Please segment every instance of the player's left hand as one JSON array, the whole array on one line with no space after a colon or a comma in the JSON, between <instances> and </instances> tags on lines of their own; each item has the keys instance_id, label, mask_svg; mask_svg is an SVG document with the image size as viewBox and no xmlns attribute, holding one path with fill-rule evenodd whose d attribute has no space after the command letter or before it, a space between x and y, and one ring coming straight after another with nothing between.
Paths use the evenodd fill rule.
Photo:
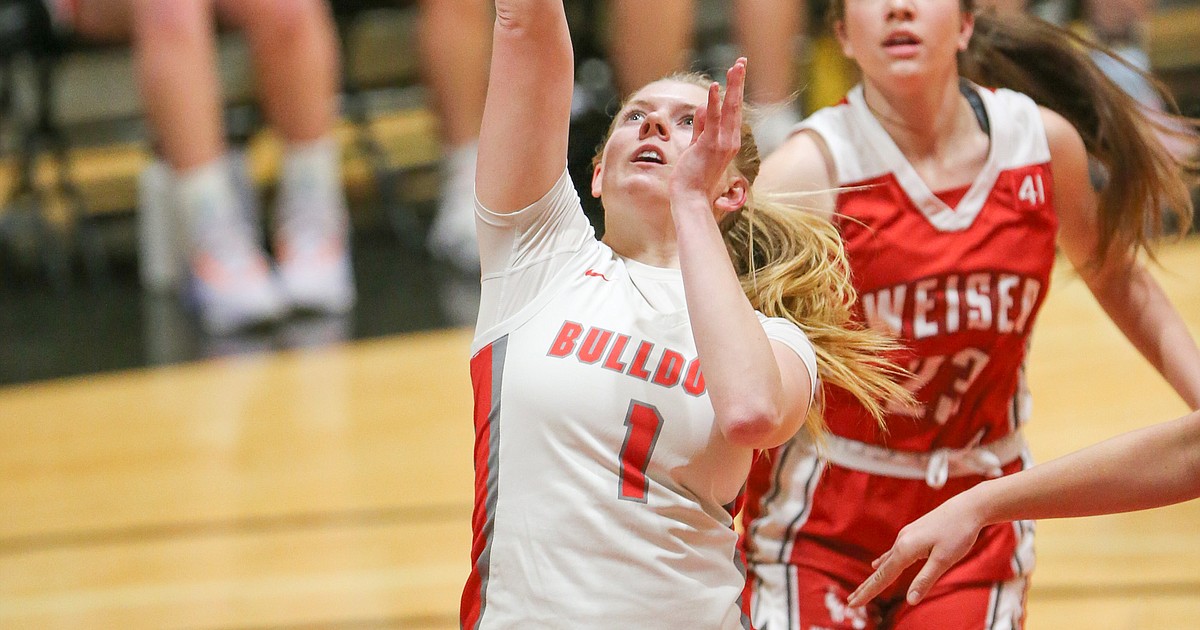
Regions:
<instances>
[{"instance_id":1,"label":"player's left hand","mask_svg":"<svg viewBox=\"0 0 1200 630\"><path fill-rule=\"evenodd\" d=\"M747 60L740 57L727 72L726 92L722 101L719 83L714 82L709 85L707 105L697 111L694 119L691 142L680 156L671 174L670 187L672 196L698 191L703 192L711 201L725 188L724 176L729 165L740 149L745 80Z\"/></svg>"},{"instance_id":2,"label":"player's left hand","mask_svg":"<svg viewBox=\"0 0 1200 630\"><path fill-rule=\"evenodd\" d=\"M900 530L892 547L871 564L875 571L848 597L848 605L852 607L862 606L874 599L906 569L920 559L928 559L909 587L906 599L911 606L919 603L942 575L968 553L977 539L983 524L972 517L968 505L952 499Z\"/></svg>"}]
</instances>

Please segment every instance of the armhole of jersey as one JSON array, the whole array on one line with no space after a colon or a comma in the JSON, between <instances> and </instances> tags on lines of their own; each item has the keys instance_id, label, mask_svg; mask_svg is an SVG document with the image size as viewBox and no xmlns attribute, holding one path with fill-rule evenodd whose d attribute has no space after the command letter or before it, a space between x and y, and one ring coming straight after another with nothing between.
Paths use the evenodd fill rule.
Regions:
<instances>
[{"instance_id":1,"label":"armhole of jersey","mask_svg":"<svg viewBox=\"0 0 1200 630\"><path fill-rule=\"evenodd\" d=\"M832 116L820 116L814 115L815 120L805 121L794 133L807 133L811 135L824 160L827 173L831 186L836 188L841 186L845 180L843 176L841 162L838 158L844 151L840 150L840 136L835 133L830 133L831 129L838 120Z\"/></svg>"}]
</instances>

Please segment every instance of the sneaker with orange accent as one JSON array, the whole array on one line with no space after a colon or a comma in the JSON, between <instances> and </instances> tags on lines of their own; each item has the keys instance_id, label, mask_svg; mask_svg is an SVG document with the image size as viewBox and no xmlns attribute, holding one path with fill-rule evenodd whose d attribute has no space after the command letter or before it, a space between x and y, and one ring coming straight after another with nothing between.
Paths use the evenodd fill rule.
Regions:
<instances>
[{"instance_id":1,"label":"sneaker with orange accent","mask_svg":"<svg viewBox=\"0 0 1200 630\"><path fill-rule=\"evenodd\" d=\"M278 217L280 223L275 235L275 249L282 289L292 307L299 310L330 314L341 314L351 310L356 300L349 244L348 214L343 201L335 208L298 207L305 204L293 203L292 207L281 208Z\"/></svg>"},{"instance_id":2,"label":"sneaker with orange accent","mask_svg":"<svg viewBox=\"0 0 1200 630\"><path fill-rule=\"evenodd\" d=\"M195 243L190 259L191 282L191 295L198 309L202 324L210 334L223 334L277 321L286 313L286 306L265 253L253 238L248 227L243 222L232 220L222 225L209 226L193 236Z\"/></svg>"}]
</instances>

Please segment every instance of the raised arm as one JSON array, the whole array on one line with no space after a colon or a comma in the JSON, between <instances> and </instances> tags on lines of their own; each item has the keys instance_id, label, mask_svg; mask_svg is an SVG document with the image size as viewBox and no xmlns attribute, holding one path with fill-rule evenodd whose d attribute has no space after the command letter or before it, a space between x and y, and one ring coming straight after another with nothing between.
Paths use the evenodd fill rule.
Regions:
<instances>
[{"instance_id":1,"label":"raised arm","mask_svg":"<svg viewBox=\"0 0 1200 630\"><path fill-rule=\"evenodd\" d=\"M1148 269L1128 253L1116 250L1097 265L1091 260L1098 237L1096 200L1087 170L1087 156L1080 136L1070 124L1058 114L1043 109L1043 118L1050 144L1054 177L1055 204L1060 220L1059 241L1064 251L1106 313L1124 335L1178 393L1190 409L1200 409L1200 353L1184 322Z\"/></svg>"},{"instance_id":2,"label":"raised arm","mask_svg":"<svg viewBox=\"0 0 1200 630\"><path fill-rule=\"evenodd\" d=\"M913 563L924 558L928 560L908 589L907 602L917 604L941 575L968 553L983 526L1015 520L1072 517L1122 512L1159 507L1200 497L1200 412L1194 412L1180 419L1127 433L1060 458L1008 476L984 482L956 496L900 531L892 548L873 563L877 570L850 596L848 606L860 606L873 599Z\"/></svg>"},{"instance_id":3,"label":"raised arm","mask_svg":"<svg viewBox=\"0 0 1200 630\"><path fill-rule=\"evenodd\" d=\"M671 206L691 326L719 428L731 443L750 448L770 448L788 440L802 425L811 402L812 388L808 369L794 351L768 339L736 276L713 211L724 213L739 210L747 200L748 182L740 174L730 181L728 167L741 145L742 111L746 65L740 58L727 73L728 90L723 101L715 83L710 86L706 107L696 113L692 144L680 157L672 173L670 185Z\"/></svg>"},{"instance_id":4,"label":"raised arm","mask_svg":"<svg viewBox=\"0 0 1200 630\"><path fill-rule=\"evenodd\" d=\"M475 191L483 205L493 211L503 213L516 211L540 199L562 175L566 165L571 102L573 87L573 54L562 0L495 0L496 16L488 91L480 135Z\"/></svg>"}]
</instances>

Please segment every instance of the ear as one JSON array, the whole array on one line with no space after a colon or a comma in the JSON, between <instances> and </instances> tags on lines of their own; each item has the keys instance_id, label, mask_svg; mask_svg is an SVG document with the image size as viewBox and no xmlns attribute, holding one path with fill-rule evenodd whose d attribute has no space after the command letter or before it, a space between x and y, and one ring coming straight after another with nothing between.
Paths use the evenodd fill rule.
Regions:
<instances>
[{"instance_id":1,"label":"ear","mask_svg":"<svg viewBox=\"0 0 1200 630\"><path fill-rule=\"evenodd\" d=\"M833 23L833 30L835 37L839 44L845 57L852 60L854 59L853 49L847 36L844 20L838 20Z\"/></svg>"},{"instance_id":2,"label":"ear","mask_svg":"<svg viewBox=\"0 0 1200 630\"><path fill-rule=\"evenodd\" d=\"M603 173L603 160L600 160L594 168L593 176L591 182L591 193L592 197L597 199L601 198Z\"/></svg>"},{"instance_id":3,"label":"ear","mask_svg":"<svg viewBox=\"0 0 1200 630\"><path fill-rule=\"evenodd\" d=\"M741 209L747 203L749 192L749 184L745 177L741 175L735 175L727 187L714 202L714 208L720 212L718 218Z\"/></svg>"},{"instance_id":4,"label":"ear","mask_svg":"<svg viewBox=\"0 0 1200 630\"><path fill-rule=\"evenodd\" d=\"M958 50L962 52L966 51L969 45L973 32L975 24L975 16L973 12L963 12L958 39Z\"/></svg>"}]
</instances>

